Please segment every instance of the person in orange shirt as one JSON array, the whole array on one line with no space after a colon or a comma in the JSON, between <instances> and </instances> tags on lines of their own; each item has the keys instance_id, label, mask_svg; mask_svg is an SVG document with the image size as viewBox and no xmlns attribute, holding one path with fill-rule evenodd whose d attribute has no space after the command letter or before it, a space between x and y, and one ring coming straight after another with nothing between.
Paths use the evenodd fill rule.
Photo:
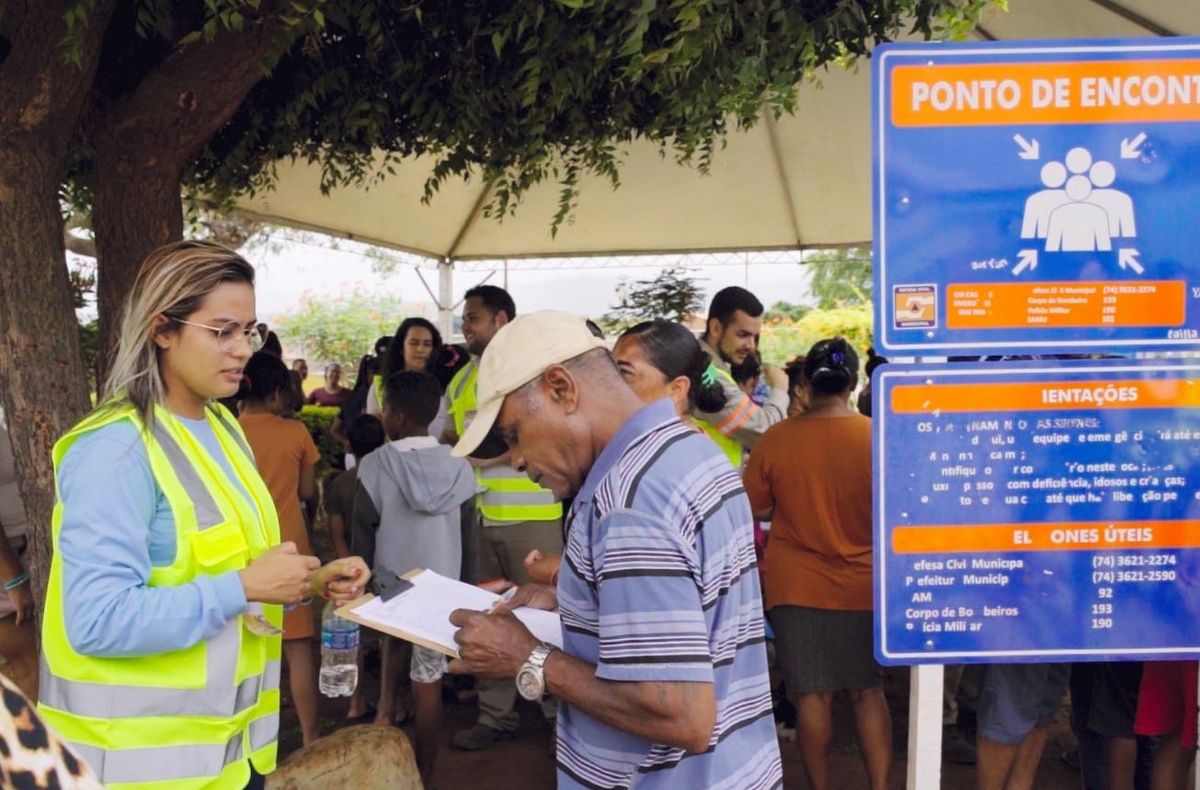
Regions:
<instances>
[{"instance_id":1,"label":"person in orange shirt","mask_svg":"<svg viewBox=\"0 0 1200 790\"><path fill-rule=\"evenodd\" d=\"M858 355L844 338L820 340L805 357L804 374L812 397L806 410L771 427L753 448L743 481L756 519L773 522L766 548L763 571L765 608L776 635L777 652L788 690L797 696L797 732L810 785L817 790L829 787L827 752L832 736L832 700L834 692L846 689L853 704L858 735L872 789L886 788L892 758L891 721L882 688L882 671L873 656L871 465L870 421L849 407L849 399L858 382Z\"/></svg>"},{"instance_id":2,"label":"person in orange shirt","mask_svg":"<svg viewBox=\"0 0 1200 790\"><path fill-rule=\"evenodd\" d=\"M279 416L289 406L292 393L290 372L279 358L259 351L246 364L241 391L240 423L254 453L257 466L268 487L278 511L282 540L294 542L300 554L309 556L313 552L300 502L315 503L317 492L314 469L320 454L302 422ZM314 649L315 623L311 603L302 603L284 612L283 655L288 667L291 692L301 726L304 746L319 738L316 662Z\"/></svg>"}]
</instances>

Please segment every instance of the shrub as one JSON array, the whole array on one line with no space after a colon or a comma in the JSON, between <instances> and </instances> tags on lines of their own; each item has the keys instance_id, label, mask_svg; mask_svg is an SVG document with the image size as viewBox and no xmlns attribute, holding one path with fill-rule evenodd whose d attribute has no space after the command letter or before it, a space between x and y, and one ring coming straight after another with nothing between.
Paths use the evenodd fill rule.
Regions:
<instances>
[{"instance_id":1,"label":"shrub","mask_svg":"<svg viewBox=\"0 0 1200 790\"><path fill-rule=\"evenodd\" d=\"M318 448L320 455L316 468L317 479L322 479L333 468L335 456L342 453L343 449L333 437L331 431L333 423L339 413L339 408L313 405L305 405L297 416L308 430Z\"/></svg>"}]
</instances>

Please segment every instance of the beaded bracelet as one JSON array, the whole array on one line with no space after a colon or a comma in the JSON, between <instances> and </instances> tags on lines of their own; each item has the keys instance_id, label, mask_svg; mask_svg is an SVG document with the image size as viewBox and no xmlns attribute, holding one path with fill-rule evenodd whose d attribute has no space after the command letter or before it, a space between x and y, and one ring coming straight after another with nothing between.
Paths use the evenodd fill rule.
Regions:
<instances>
[{"instance_id":1,"label":"beaded bracelet","mask_svg":"<svg viewBox=\"0 0 1200 790\"><path fill-rule=\"evenodd\" d=\"M9 581L3 583L4 591L11 591L23 585L29 581L29 575L27 571L24 571Z\"/></svg>"}]
</instances>

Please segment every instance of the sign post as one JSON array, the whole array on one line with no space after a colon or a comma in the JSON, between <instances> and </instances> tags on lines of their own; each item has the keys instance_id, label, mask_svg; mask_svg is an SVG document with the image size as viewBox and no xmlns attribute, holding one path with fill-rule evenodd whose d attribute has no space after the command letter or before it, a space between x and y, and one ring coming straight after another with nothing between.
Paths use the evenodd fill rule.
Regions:
<instances>
[{"instance_id":1,"label":"sign post","mask_svg":"<svg viewBox=\"0 0 1200 790\"><path fill-rule=\"evenodd\" d=\"M1200 656L1200 361L1103 361L1050 365L1035 363L890 365L883 368L876 384L875 479L879 527L876 544L878 656L888 664L1125 660Z\"/></svg>"},{"instance_id":2,"label":"sign post","mask_svg":"<svg viewBox=\"0 0 1200 790\"><path fill-rule=\"evenodd\" d=\"M930 688L942 664L1178 658L1200 656L1200 449L1200 432L1182 426L1200 425L1200 365L1094 357L1200 348L1200 226L1193 214L1200 197L1200 39L901 45L881 46L873 55L875 343L885 354L967 358L977 364L883 366L874 382L876 653L882 663L913 665L908 787L936 787L940 781L941 689Z\"/></svg>"},{"instance_id":3,"label":"sign post","mask_svg":"<svg viewBox=\"0 0 1200 790\"><path fill-rule=\"evenodd\" d=\"M1200 268L1190 265L1200 244L1200 223L1194 222L1194 207L1200 200L1200 41L1185 39L1149 42L1051 42L1027 45L888 45L874 52L874 113L876 301L876 344L886 351L907 355L1074 351L1195 347L1200 337Z\"/></svg>"}]
</instances>

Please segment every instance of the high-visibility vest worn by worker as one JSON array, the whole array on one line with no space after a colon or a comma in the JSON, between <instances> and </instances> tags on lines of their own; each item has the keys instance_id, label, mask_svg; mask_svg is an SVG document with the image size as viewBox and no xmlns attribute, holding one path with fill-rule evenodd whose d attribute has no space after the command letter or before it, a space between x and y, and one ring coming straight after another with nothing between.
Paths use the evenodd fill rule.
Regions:
<instances>
[{"instance_id":1,"label":"high-visibility vest worn by worker","mask_svg":"<svg viewBox=\"0 0 1200 790\"><path fill-rule=\"evenodd\" d=\"M733 467L740 470L743 466L744 452L743 444L735 438L726 435L711 423L703 419L699 419L698 423L701 428L718 446L730 461ZM710 369L714 371L716 375L736 384L731 375L723 369L714 365Z\"/></svg>"},{"instance_id":2,"label":"high-visibility vest worn by worker","mask_svg":"<svg viewBox=\"0 0 1200 790\"><path fill-rule=\"evenodd\" d=\"M483 490L477 500L479 512L488 520L509 522L532 521L552 521L562 517L562 504L555 501L553 494L530 480L527 475L506 464L476 470L476 478ZM461 437L474 417L477 409L476 388L479 366L477 358L473 357L469 363L460 370L451 381L447 389L450 401L450 409L457 435Z\"/></svg>"},{"instance_id":3,"label":"high-visibility vest worn by worker","mask_svg":"<svg viewBox=\"0 0 1200 790\"><path fill-rule=\"evenodd\" d=\"M56 550L52 560L44 614L39 712L90 766L108 787L185 790L196 788L243 788L250 779L250 764L264 776L275 769L279 715L280 635L256 635L245 622L257 614L276 627L282 626L282 606L251 604L246 614L230 619L216 636L188 648L144 657L105 658L81 655L73 649L67 637L63 603L63 566ZM70 447L84 434L125 419L139 428L156 484L169 503L176 530L176 556L171 566L151 568L148 587L182 586L202 574L215 575L239 570L280 541L278 518L271 496L256 468L251 450L233 414L220 405L206 409L206 417L247 497L178 419L159 406L149 431L131 406L100 409L71 429L53 448L55 476ZM59 498L53 512L52 537L57 550L64 504Z\"/></svg>"},{"instance_id":4,"label":"high-visibility vest worn by worker","mask_svg":"<svg viewBox=\"0 0 1200 790\"><path fill-rule=\"evenodd\" d=\"M377 411L372 412L368 407L367 413L376 414L382 414L385 401L384 384L382 375L375 375L372 380L372 390L375 400Z\"/></svg>"}]
</instances>

